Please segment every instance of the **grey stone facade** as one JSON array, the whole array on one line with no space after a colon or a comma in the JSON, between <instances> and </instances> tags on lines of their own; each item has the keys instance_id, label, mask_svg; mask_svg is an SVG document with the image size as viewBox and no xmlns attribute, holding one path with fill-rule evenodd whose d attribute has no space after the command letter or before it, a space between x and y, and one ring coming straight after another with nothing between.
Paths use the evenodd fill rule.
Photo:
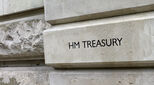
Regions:
<instances>
[{"instance_id":1,"label":"grey stone facade","mask_svg":"<svg viewBox=\"0 0 154 85\"><path fill-rule=\"evenodd\" d=\"M0 0L0 85L153 85L154 81L154 62L153 64L154 56L154 31L153 26L154 20L154 0ZM76 40L88 39L92 40L93 39L103 38L103 37L107 38L117 36L123 36L124 42L120 49L117 47L105 48L101 49L97 48L76 49L70 50L66 49L68 43L64 42L72 42ZM121 63L120 60L127 61L132 61L125 64ZM43 34L45 30L49 32L50 36L47 34ZM54 65L61 68L57 69L53 68ZM69 69L59 69L65 67L69 67ZM51 32L51 30L55 30L59 32ZM105 68L100 68L103 64ZM121 66L125 68L123 68L115 68ZM99 68L89 68L94 66ZM150 68L141 68L143 67L152 67ZM137 69L136 66L142 67ZM76 69L72 69L72 67L76 67ZM78 67L84 67L81 69ZM52 66L47 66L52 64ZM126 66L130 68L126 68ZM109 68L107 67L112 66Z\"/></svg>"}]
</instances>

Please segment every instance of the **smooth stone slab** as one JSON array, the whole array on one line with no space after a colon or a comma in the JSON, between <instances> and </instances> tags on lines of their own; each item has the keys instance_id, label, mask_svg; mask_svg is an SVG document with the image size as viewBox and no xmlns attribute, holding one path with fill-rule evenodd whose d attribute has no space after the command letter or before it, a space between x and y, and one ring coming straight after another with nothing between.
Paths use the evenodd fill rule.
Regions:
<instances>
[{"instance_id":1,"label":"smooth stone slab","mask_svg":"<svg viewBox=\"0 0 154 85\"><path fill-rule=\"evenodd\" d=\"M0 0L0 17L3 13L3 7L2 0Z\"/></svg>"},{"instance_id":2,"label":"smooth stone slab","mask_svg":"<svg viewBox=\"0 0 154 85\"><path fill-rule=\"evenodd\" d=\"M154 10L154 0L45 0L45 18L47 21L51 21L52 24L56 24L70 22L83 20L92 19L98 18L107 17L118 15L122 15L132 13L147 11Z\"/></svg>"},{"instance_id":3,"label":"smooth stone slab","mask_svg":"<svg viewBox=\"0 0 154 85\"><path fill-rule=\"evenodd\" d=\"M105 69L101 70L94 70L86 71L82 71L76 70L78 71L74 71L52 72L50 74L50 85L62 85L60 84L67 85L150 85L154 83L153 79L154 77L154 70L152 69L111 69Z\"/></svg>"},{"instance_id":4,"label":"smooth stone slab","mask_svg":"<svg viewBox=\"0 0 154 85\"><path fill-rule=\"evenodd\" d=\"M45 59L45 63L54 67L61 68L78 67L78 68L82 67L86 68L93 67L121 67L142 66L153 66L154 64L154 45L153 38L154 32L152 32L154 28L154 12L150 12L148 13L138 14L134 15L117 17L105 19L96 20L69 24L56 26L51 29L45 30L44 33L44 39Z\"/></svg>"},{"instance_id":5,"label":"smooth stone slab","mask_svg":"<svg viewBox=\"0 0 154 85\"><path fill-rule=\"evenodd\" d=\"M2 0L3 2L3 11L4 9L3 15L6 15L19 12L30 10L43 7L43 0Z\"/></svg>"}]
</instances>

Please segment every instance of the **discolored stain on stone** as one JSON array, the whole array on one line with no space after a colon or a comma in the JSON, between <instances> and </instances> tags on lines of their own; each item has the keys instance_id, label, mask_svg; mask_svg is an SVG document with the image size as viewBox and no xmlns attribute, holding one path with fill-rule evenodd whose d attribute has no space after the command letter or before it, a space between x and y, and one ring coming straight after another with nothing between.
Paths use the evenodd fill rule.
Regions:
<instances>
[{"instance_id":1,"label":"discolored stain on stone","mask_svg":"<svg viewBox=\"0 0 154 85\"><path fill-rule=\"evenodd\" d=\"M5 83L7 82L3 82L3 78L0 78L0 85L20 85L20 82L18 82L17 83L16 78L9 78L9 82Z\"/></svg>"}]
</instances>

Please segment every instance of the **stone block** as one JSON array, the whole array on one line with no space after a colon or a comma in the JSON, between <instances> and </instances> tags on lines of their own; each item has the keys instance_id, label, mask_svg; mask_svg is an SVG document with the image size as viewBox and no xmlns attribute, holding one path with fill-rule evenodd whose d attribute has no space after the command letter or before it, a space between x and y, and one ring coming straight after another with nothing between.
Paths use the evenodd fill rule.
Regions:
<instances>
[{"instance_id":1,"label":"stone block","mask_svg":"<svg viewBox=\"0 0 154 85\"><path fill-rule=\"evenodd\" d=\"M3 7L2 0L0 0L0 17L3 13Z\"/></svg>"},{"instance_id":2,"label":"stone block","mask_svg":"<svg viewBox=\"0 0 154 85\"><path fill-rule=\"evenodd\" d=\"M52 68L50 67L8 67L2 68L1 66L0 71L0 85L49 85L49 72L51 72Z\"/></svg>"},{"instance_id":3,"label":"stone block","mask_svg":"<svg viewBox=\"0 0 154 85\"><path fill-rule=\"evenodd\" d=\"M112 16L128 14L132 13L141 12L147 11L154 10L154 0L45 0L45 18L47 21L51 21L52 24L56 24L70 22L83 20L99 18L108 17Z\"/></svg>"},{"instance_id":4,"label":"stone block","mask_svg":"<svg viewBox=\"0 0 154 85\"><path fill-rule=\"evenodd\" d=\"M152 85L150 84L154 83L153 79L154 77L154 70L152 69L111 69L106 69L102 70L96 70L82 71L78 71L80 70L75 71L53 72L50 73L50 85L62 85L60 84L67 85Z\"/></svg>"},{"instance_id":5,"label":"stone block","mask_svg":"<svg viewBox=\"0 0 154 85\"><path fill-rule=\"evenodd\" d=\"M126 69L99 69L81 70L54 70L53 68L49 67L41 66L43 67L6 67L0 68L0 85L150 85L153 83L154 83L153 79L154 77L154 70L153 68L149 69L151 68Z\"/></svg>"},{"instance_id":6,"label":"stone block","mask_svg":"<svg viewBox=\"0 0 154 85\"><path fill-rule=\"evenodd\" d=\"M3 14L6 15L19 12L30 10L43 7L43 0L3 0L3 10L4 10Z\"/></svg>"},{"instance_id":7,"label":"stone block","mask_svg":"<svg viewBox=\"0 0 154 85\"><path fill-rule=\"evenodd\" d=\"M154 19L154 12L147 12L149 13L144 13L126 16L115 17L106 19L102 19L89 21L75 23L63 25L56 26L52 27L54 29L49 29L44 31L45 61L45 63L54 67L59 68L68 68L73 67L82 68L82 67L86 68L95 67L122 67L143 66L153 66L154 64L154 50L153 46L154 44L153 39Z\"/></svg>"},{"instance_id":8,"label":"stone block","mask_svg":"<svg viewBox=\"0 0 154 85\"><path fill-rule=\"evenodd\" d=\"M44 54L43 47L43 38L42 34L43 30L47 29L47 28L51 27L51 25L45 21L42 14L38 15L28 16L22 18L10 20L2 22L0 22L0 61L9 60L25 60L34 59L43 59L43 52Z\"/></svg>"}]
</instances>

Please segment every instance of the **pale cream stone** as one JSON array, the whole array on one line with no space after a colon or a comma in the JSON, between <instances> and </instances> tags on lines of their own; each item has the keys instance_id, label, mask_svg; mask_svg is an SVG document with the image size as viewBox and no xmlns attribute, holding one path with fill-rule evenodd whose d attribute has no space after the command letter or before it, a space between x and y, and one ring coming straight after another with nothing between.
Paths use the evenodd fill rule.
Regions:
<instances>
[{"instance_id":1,"label":"pale cream stone","mask_svg":"<svg viewBox=\"0 0 154 85\"><path fill-rule=\"evenodd\" d=\"M154 46L153 37L154 17L154 12L149 12L147 13L143 13L134 15L117 17L110 18L90 21L81 22L77 23L62 25L56 26L51 29L44 31L44 39L45 59L45 63L52 66L61 68L72 67L123 67L128 66L126 67L133 66L149 66L153 65L154 57L154 51L153 44ZM108 42L110 42L109 39L113 39L113 37L117 39L113 47L113 42L111 47L106 45L105 47L98 45L94 44L91 46L97 46L95 47L90 47L90 45L89 45L85 47L83 41L86 41L91 40L89 41L95 40L94 43L97 43L97 40L108 39ZM78 43L80 44L75 46L77 47L75 48L69 47L69 43L71 43L74 42ZM118 43L118 38L122 40ZM105 40L104 43L106 43Z\"/></svg>"},{"instance_id":2,"label":"pale cream stone","mask_svg":"<svg viewBox=\"0 0 154 85\"><path fill-rule=\"evenodd\" d=\"M81 71L81 70L72 71L68 71L52 72L50 74L50 85L62 85L60 84L67 85L152 85L154 83L153 78L154 80L154 70L152 69L105 69L101 70L86 70Z\"/></svg>"},{"instance_id":3,"label":"pale cream stone","mask_svg":"<svg viewBox=\"0 0 154 85\"><path fill-rule=\"evenodd\" d=\"M0 17L3 13L3 7L2 0L0 0Z\"/></svg>"},{"instance_id":4,"label":"pale cream stone","mask_svg":"<svg viewBox=\"0 0 154 85\"><path fill-rule=\"evenodd\" d=\"M89 19L93 19L102 17L106 17L118 15L122 15L131 13L142 12L152 10L154 10L154 0L45 0L45 18L47 21L51 21L52 24L56 24L70 22L84 20Z\"/></svg>"},{"instance_id":5,"label":"pale cream stone","mask_svg":"<svg viewBox=\"0 0 154 85\"><path fill-rule=\"evenodd\" d=\"M18 12L30 10L43 7L43 0L3 0L3 6L4 14L3 12L4 15L8 14L17 13Z\"/></svg>"},{"instance_id":6,"label":"pale cream stone","mask_svg":"<svg viewBox=\"0 0 154 85\"><path fill-rule=\"evenodd\" d=\"M55 70L51 67L39 66L41 67L8 67L0 68L0 85L150 85L154 83L153 79L154 77L154 69L141 68L135 69L99 69L83 70Z\"/></svg>"}]
</instances>

